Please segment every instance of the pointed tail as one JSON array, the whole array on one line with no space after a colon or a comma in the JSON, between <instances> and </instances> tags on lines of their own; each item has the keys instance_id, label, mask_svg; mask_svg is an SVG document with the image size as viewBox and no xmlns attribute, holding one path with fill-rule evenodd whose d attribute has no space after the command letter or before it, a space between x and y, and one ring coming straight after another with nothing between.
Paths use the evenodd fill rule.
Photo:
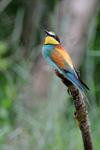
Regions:
<instances>
[{"instance_id":1,"label":"pointed tail","mask_svg":"<svg viewBox=\"0 0 100 150\"><path fill-rule=\"evenodd\" d=\"M90 107L91 105L86 96L84 92L85 91L86 93L88 89L89 90L88 86L82 81L81 80L80 78L76 78L76 77L69 73L66 74L66 75L69 80L75 85L76 85L79 90L83 96L84 100L89 104Z\"/></svg>"},{"instance_id":2,"label":"pointed tail","mask_svg":"<svg viewBox=\"0 0 100 150\"><path fill-rule=\"evenodd\" d=\"M80 89L86 92L86 91L90 89L88 87L82 80L81 82L80 78L75 77L73 74L69 73L66 74L66 75L68 79Z\"/></svg>"}]
</instances>

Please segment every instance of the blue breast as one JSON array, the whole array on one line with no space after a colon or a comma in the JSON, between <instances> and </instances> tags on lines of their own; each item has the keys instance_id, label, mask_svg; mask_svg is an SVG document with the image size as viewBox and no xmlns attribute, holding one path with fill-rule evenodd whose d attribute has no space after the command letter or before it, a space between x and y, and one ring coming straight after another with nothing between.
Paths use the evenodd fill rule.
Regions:
<instances>
[{"instance_id":1,"label":"blue breast","mask_svg":"<svg viewBox=\"0 0 100 150\"><path fill-rule=\"evenodd\" d=\"M45 58L46 59L50 54L50 50L54 48L54 45L44 45L42 49L42 53Z\"/></svg>"},{"instance_id":2,"label":"blue breast","mask_svg":"<svg viewBox=\"0 0 100 150\"><path fill-rule=\"evenodd\" d=\"M51 59L50 54L50 50L52 50L53 49L55 45L44 45L42 51L42 53L44 57L50 65L54 68L58 69L60 71L59 67L55 64L55 62Z\"/></svg>"}]
</instances>

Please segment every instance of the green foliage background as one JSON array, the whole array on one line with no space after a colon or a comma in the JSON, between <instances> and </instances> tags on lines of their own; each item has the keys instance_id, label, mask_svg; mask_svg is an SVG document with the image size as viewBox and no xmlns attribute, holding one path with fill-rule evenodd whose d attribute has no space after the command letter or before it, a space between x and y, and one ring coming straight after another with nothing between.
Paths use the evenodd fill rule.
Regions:
<instances>
[{"instance_id":1,"label":"green foliage background","mask_svg":"<svg viewBox=\"0 0 100 150\"><path fill-rule=\"evenodd\" d=\"M79 150L83 148L81 134L76 122L76 121L73 117L74 107L70 97L67 102L68 96L66 90L66 88L62 86L62 91L60 81L54 76L50 76L50 83L48 84L47 97L43 99L33 92L33 95L30 91L30 84L35 65L38 58L41 52L42 46L44 39L44 28L50 27L50 17L48 17L53 11L58 2L52 1L42 0L35 9L34 14L36 20L33 20L33 29L31 35L31 43L29 49L31 50L27 53L23 47L27 46L27 42L22 42L22 33L25 16L25 6L28 5L28 2L24 2L20 0L12 0L8 6L0 13L0 150L52 150L57 147L59 150L63 150L67 149L72 150ZM100 145L100 101L100 61L100 9L99 12L95 18L94 32L90 30L88 38L86 42L86 50L83 63L80 68L82 73L82 77L86 82L89 86L91 90L87 95L92 105L92 109L88 108L89 110L89 115L91 126L91 130L93 139L94 149L99 149ZM32 104L31 109L27 104L30 102L29 99L32 99ZM35 6L35 0L34 3Z\"/></svg>"}]
</instances>

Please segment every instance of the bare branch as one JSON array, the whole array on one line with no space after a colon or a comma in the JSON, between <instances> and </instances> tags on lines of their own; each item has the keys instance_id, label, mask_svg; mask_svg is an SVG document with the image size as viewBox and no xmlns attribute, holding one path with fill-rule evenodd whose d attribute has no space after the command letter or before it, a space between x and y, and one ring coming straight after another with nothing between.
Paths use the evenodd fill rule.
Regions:
<instances>
[{"instance_id":1,"label":"bare branch","mask_svg":"<svg viewBox=\"0 0 100 150\"><path fill-rule=\"evenodd\" d=\"M67 79L62 75L64 74L59 73L57 69L53 69L53 73L60 78L64 85L68 87L68 89L70 92L71 93L75 108L75 110L74 115L77 120L78 124L79 129L80 128L82 135L84 147L84 150L93 150L93 147L91 134L90 125L88 117L88 112L85 104L83 98L82 94L81 94L74 84L73 84Z\"/></svg>"}]
</instances>

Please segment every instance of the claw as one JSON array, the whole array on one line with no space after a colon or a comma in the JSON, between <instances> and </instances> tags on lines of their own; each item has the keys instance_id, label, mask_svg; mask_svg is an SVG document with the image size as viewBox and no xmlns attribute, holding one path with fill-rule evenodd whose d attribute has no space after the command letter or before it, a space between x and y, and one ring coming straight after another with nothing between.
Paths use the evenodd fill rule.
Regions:
<instances>
[{"instance_id":1,"label":"claw","mask_svg":"<svg viewBox=\"0 0 100 150\"><path fill-rule=\"evenodd\" d=\"M70 95L70 91L71 90L67 89L68 94Z\"/></svg>"},{"instance_id":2,"label":"claw","mask_svg":"<svg viewBox=\"0 0 100 150\"><path fill-rule=\"evenodd\" d=\"M57 71L57 70L55 67L52 71L55 75Z\"/></svg>"}]
</instances>

